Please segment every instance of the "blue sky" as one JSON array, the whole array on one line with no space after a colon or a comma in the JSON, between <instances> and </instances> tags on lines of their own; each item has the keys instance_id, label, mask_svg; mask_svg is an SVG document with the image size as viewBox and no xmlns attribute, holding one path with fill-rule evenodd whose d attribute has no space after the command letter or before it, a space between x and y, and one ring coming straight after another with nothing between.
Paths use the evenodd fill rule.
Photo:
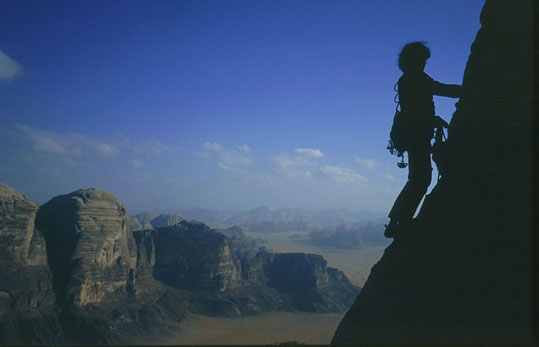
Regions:
<instances>
[{"instance_id":1,"label":"blue sky","mask_svg":"<svg viewBox=\"0 0 539 347\"><path fill-rule=\"evenodd\" d=\"M133 211L200 207L244 210L264 204L271 207L342 208L353 210L387 211L406 180L407 171L396 167L397 159L385 150L395 106L393 86L400 74L395 62L404 43L419 40L428 41L432 54L425 71L441 83L460 83L469 52L479 25L479 14L484 1L343 1L2 1L0 25L0 180L19 190L38 203L80 188L94 187L112 192ZM449 122L456 100L435 97L437 113Z\"/></svg>"}]
</instances>

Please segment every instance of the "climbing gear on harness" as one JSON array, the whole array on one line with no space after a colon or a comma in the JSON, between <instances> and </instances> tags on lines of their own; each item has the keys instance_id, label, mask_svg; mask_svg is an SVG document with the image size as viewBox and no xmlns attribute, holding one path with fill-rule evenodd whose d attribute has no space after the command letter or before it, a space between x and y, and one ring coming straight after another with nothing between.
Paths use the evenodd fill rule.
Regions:
<instances>
[{"instance_id":1,"label":"climbing gear on harness","mask_svg":"<svg viewBox=\"0 0 539 347\"><path fill-rule=\"evenodd\" d=\"M409 164L404 161L404 154L402 154L401 159L401 161L396 163L399 168L406 168L408 165Z\"/></svg>"},{"instance_id":2,"label":"climbing gear on harness","mask_svg":"<svg viewBox=\"0 0 539 347\"><path fill-rule=\"evenodd\" d=\"M401 112L400 107L398 87L398 81L394 86L394 90L396 94L394 98L396 105L395 113L390 133L390 139L388 143L387 148L391 154L402 158L401 162L398 162L397 164L399 168L406 168L408 164L404 162L404 154L407 150L407 140L409 132L409 122L406 116Z\"/></svg>"}]
</instances>

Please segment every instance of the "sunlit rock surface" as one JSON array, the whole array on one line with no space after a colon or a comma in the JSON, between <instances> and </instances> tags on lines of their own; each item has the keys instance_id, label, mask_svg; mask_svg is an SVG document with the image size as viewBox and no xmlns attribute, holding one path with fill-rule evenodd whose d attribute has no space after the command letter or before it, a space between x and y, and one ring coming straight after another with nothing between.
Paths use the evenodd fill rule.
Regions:
<instances>
[{"instance_id":1,"label":"sunlit rock surface","mask_svg":"<svg viewBox=\"0 0 539 347\"><path fill-rule=\"evenodd\" d=\"M10 258L13 262L30 265L46 265L46 249L44 240L40 231L35 229L34 224L35 217L38 209L37 205L28 199L21 193L13 189L6 184L0 183L0 250L4 256Z\"/></svg>"},{"instance_id":2,"label":"sunlit rock surface","mask_svg":"<svg viewBox=\"0 0 539 347\"><path fill-rule=\"evenodd\" d=\"M336 331L332 343L338 344L385 343L530 343L532 336L532 260L531 256L532 188L532 83L533 71L531 1L492 1L488 0L481 14L481 27L472 46L463 81L463 94L450 125L448 148L447 171L426 200L410 233L396 240L387 248L383 257L373 268L364 288Z\"/></svg>"},{"instance_id":3,"label":"sunlit rock surface","mask_svg":"<svg viewBox=\"0 0 539 347\"><path fill-rule=\"evenodd\" d=\"M0 183L0 299L0 314L7 314L17 306L41 307L54 304L54 296L52 290L51 275L47 265L46 250L45 242L40 231L35 228L34 221L38 206L23 195L5 184Z\"/></svg>"},{"instance_id":4,"label":"sunlit rock surface","mask_svg":"<svg viewBox=\"0 0 539 347\"><path fill-rule=\"evenodd\" d=\"M130 232L126 207L118 202L113 194L93 189L86 189L53 198L39 209L36 224L43 233L47 242L49 262L54 278L55 290L60 304L73 304L77 306L100 302L106 294L129 291L133 286L136 251L134 241Z\"/></svg>"}]
</instances>

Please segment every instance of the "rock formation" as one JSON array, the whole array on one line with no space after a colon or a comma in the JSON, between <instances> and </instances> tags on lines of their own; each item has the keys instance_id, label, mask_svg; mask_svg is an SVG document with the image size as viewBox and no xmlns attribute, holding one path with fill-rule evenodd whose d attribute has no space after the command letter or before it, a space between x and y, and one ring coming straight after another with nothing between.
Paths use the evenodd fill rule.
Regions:
<instances>
[{"instance_id":1,"label":"rock formation","mask_svg":"<svg viewBox=\"0 0 539 347\"><path fill-rule=\"evenodd\" d=\"M184 218L177 214L161 214L156 217L150 221L151 226L154 228L170 226L175 225L179 223L184 220L186 220Z\"/></svg>"},{"instance_id":2,"label":"rock formation","mask_svg":"<svg viewBox=\"0 0 539 347\"><path fill-rule=\"evenodd\" d=\"M0 250L6 258L8 258L14 262L29 265L46 265L46 253L44 240L40 231L34 228L34 222L38 206L19 192L0 182L0 195L1 231L0 236L2 241L0 244Z\"/></svg>"},{"instance_id":3,"label":"rock formation","mask_svg":"<svg viewBox=\"0 0 539 347\"><path fill-rule=\"evenodd\" d=\"M146 275L151 273L154 278L170 286L194 290L225 290L240 278L240 265L238 260L233 256L228 239L223 235L198 222L191 222L183 221L174 226L143 231L135 231L134 235L137 245L137 265L140 269L140 275Z\"/></svg>"},{"instance_id":4,"label":"rock formation","mask_svg":"<svg viewBox=\"0 0 539 347\"><path fill-rule=\"evenodd\" d=\"M150 229L153 227L152 226L149 221L157 216L155 214L147 213L143 213L145 214L141 214L134 216L130 217L130 222L131 228L133 231Z\"/></svg>"},{"instance_id":5,"label":"rock formation","mask_svg":"<svg viewBox=\"0 0 539 347\"><path fill-rule=\"evenodd\" d=\"M52 285L52 277L47 265L46 250L45 242L41 233L34 225L34 221L38 206L23 195L6 185L0 182L0 341L11 343L18 341L17 331L48 329L51 336L55 334L54 322L49 322L51 326L47 327L47 320L52 318L42 313L51 310L55 303ZM29 338L21 341L25 343L56 343L58 339L34 340Z\"/></svg>"},{"instance_id":6,"label":"rock formation","mask_svg":"<svg viewBox=\"0 0 539 347\"><path fill-rule=\"evenodd\" d=\"M532 288L531 255L532 157L531 150L533 53L531 1L510 1L488 0L481 13L481 27L472 46L463 81L463 93L450 125L447 147L448 155L444 176L426 199L413 226L407 234L397 239L387 248L383 257L373 268L364 288L336 331L332 344L393 343L469 343L521 344L531 342Z\"/></svg>"},{"instance_id":7,"label":"rock formation","mask_svg":"<svg viewBox=\"0 0 539 347\"><path fill-rule=\"evenodd\" d=\"M286 294L292 306L303 311L318 312L339 312L347 309L356 296L358 292L341 271L327 266L326 260L321 255L298 253L282 253L272 255L271 259L265 267L265 274L268 279L268 285Z\"/></svg>"},{"instance_id":8,"label":"rock formation","mask_svg":"<svg viewBox=\"0 0 539 347\"><path fill-rule=\"evenodd\" d=\"M22 194L1 183L0 197L0 344L92 344L129 343L139 334L160 334L190 313L224 316L252 315L275 310L325 312L342 311L352 303L360 288L352 285L341 271L327 267L322 256L308 254L276 254L268 252L258 241L247 238L240 227L214 231L201 222L182 220L176 225L131 232L126 207L118 202L113 194L93 189L80 190L54 198L39 208Z\"/></svg>"},{"instance_id":9,"label":"rock formation","mask_svg":"<svg viewBox=\"0 0 539 347\"><path fill-rule=\"evenodd\" d=\"M174 226L133 232L137 245L137 280L151 276L171 287L196 291L227 291L231 297L245 296L265 307L296 309L313 312L337 312L345 310L351 303L359 291L358 287L352 285L341 271L327 267L327 262L320 255L297 253L273 253L249 243L238 228L216 231L199 222L191 221L183 221ZM264 304L260 296L271 292ZM262 312L268 308L251 308L256 312ZM237 307L238 312L242 311L242 307Z\"/></svg>"},{"instance_id":10,"label":"rock formation","mask_svg":"<svg viewBox=\"0 0 539 347\"><path fill-rule=\"evenodd\" d=\"M175 225L186 219L179 215L175 213L159 214L159 215L152 213L141 213L143 214L138 214L130 218L131 230L133 231L142 230L146 230L159 227L163 227Z\"/></svg>"},{"instance_id":11,"label":"rock formation","mask_svg":"<svg viewBox=\"0 0 539 347\"><path fill-rule=\"evenodd\" d=\"M87 189L56 197L52 199L40 208L35 223L43 232L47 245L49 264L53 273L54 286L59 304L82 306L89 303L99 303L105 295L130 290L133 286L136 253L134 241L130 232L126 207L118 202L113 194L93 189Z\"/></svg>"},{"instance_id":12,"label":"rock formation","mask_svg":"<svg viewBox=\"0 0 539 347\"><path fill-rule=\"evenodd\" d=\"M268 233L275 233L291 231L307 231L320 228L331 227L336 227L340 225L352 225L374 217L379 217L376 213L362 212L350 212L344 209L309 210L282 208L273 211L265 206L261 206L252 210L236 214L230 217L214 223L221 227L225 226L240 226L251 232Z\"/></svg>"}]
</instances>

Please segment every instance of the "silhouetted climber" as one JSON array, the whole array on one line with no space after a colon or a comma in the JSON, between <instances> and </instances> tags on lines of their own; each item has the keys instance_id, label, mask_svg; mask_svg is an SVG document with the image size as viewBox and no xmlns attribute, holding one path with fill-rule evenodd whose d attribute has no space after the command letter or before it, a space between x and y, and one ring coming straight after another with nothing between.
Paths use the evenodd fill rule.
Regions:
<instances>
[{"instance_id":1,"label":"silhouetted climber","mask_svg":"<svg viewBox=\"0 0 539 347\"><path fill-rule=\"evenodd\" d=\"M400 106L400 116L404 125L403 129L402 150L408 151L409 163L409 170L408 181L397 198L389 214L390 221L386 228L384 235L389 238L393 237L411 223L413 216L431 181L432 172L431 159L431 141L433 137L433 128L438 127L447 127L447 123L441 118L435 115L433 95L438 95L456 98L460 96L461 85L449 85L440 83L434 80L423 71L427 60L430 56L430 49L422 42L412 42L404 46L398 57L398 65L403 74L397 83L398 102Z\"/></svg>"}]
</instances>

